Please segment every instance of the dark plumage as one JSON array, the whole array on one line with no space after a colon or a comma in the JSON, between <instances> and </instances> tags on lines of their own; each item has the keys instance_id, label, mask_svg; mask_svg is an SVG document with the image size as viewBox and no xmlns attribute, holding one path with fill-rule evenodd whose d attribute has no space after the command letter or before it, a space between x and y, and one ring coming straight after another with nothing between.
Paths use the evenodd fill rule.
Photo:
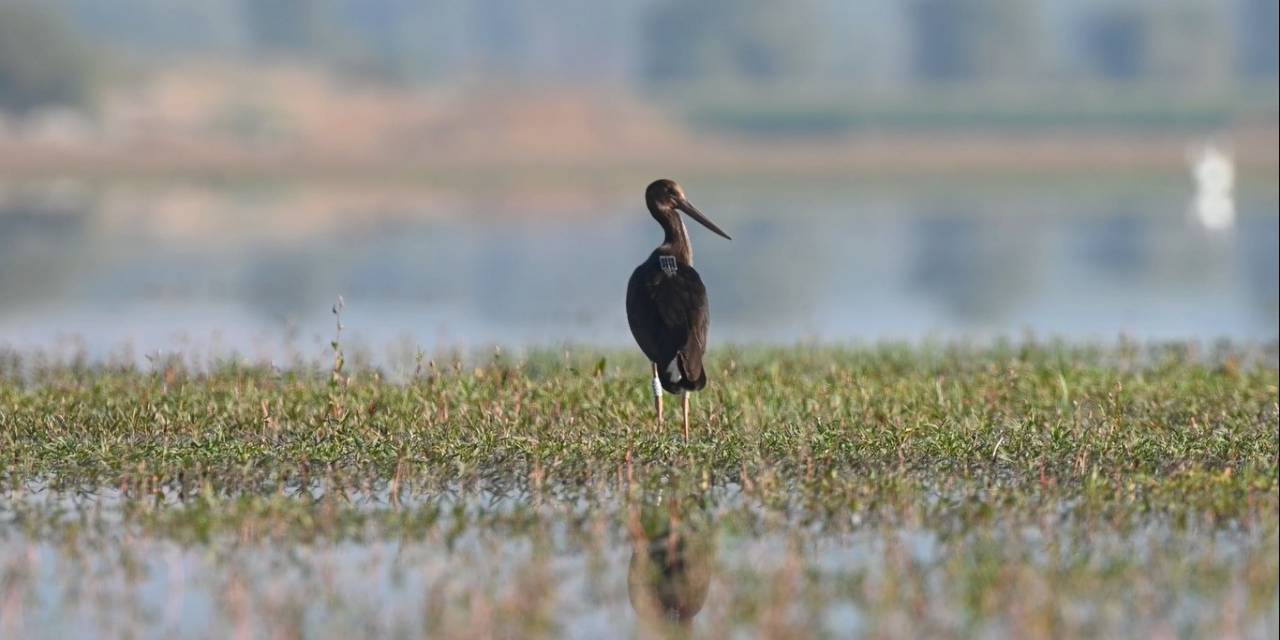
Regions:
<instances>
[{"instance_id":1,"label":"dark plumage","mask_svg":"<svg viewBox=\"0 0 1280 640\"><path fill-rule=\"evenodd\" d=\"M652 363L662 388L671 393L700 390L708 383L702 361L706 349L709 318L709 306L705 286L692 264L692 248L680 212L684 213L725 238L730 238L690 203L677 183L666 179L653 182L646 191L646 202L650 212L664 230L664 240L633 273L629 281L626 302L628 320L631 331L641 349ZM661 418L661 405L659 396L655 401Z\"/></svg>"},{"instance_id":2,"label":"dark plumage","mask_svg":"<svg viewBox=\"0 0 1280 640\"><path fill-rule=\"evenodd\" d=\"M634 609L643 615L661 614L672 622L685 626L689 625L705 603L709 591L711 572L711 541L705 532L697 532L692 529L666 530L654 538L639 537L633 541L633 551L629 565L628 582L629 598Z\"/></svg>"},{"instance_id":3,"label":"dark plumage","mask_svg":"<svg viewBox=\"0 0 1280 640\"><path fill-rule=\"evenodd\" d=\"M629 502L627 523L630 534L632 552L628 573L628 593L632 605L642 621L663 619L687 629L706 601L709 591L715 547L710 514L695 503L691 509L681 509L682 499L673 495L668 501Z\"/></svg>"},{"instance_id":4,"label":"dark plumage","mask_svg":"<svg viewBox=\"0 0 1280 640\"><path fill-rule=\"evenodd\" d=\"M648 260L634 271L628 286L627 309L630 326L636 341L650 361L657 364L661 385L667 392L678 393L683 390L699 390L706 386L707 379L701 363L705 352L709 313L706 291L699 275L690 265L680 264L675 275L666 276L659 265L660 250L655 250Z\"/></svg>"}]
</instances>

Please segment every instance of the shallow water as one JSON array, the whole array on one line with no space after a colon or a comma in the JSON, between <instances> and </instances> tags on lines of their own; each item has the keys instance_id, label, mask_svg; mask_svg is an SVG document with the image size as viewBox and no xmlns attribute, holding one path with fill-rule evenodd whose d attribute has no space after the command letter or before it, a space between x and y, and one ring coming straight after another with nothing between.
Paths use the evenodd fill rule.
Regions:
<instances>
[{"instance_id":1,"label":"shallow water","mask_svg":"<svg viewBox=\"0 0 1280 640\"><path fill-rule=\"evenodd\" d=\"M837 534L776 521L757 531L738 520L734 496L671 524L668 505L653 503L629 507L611 499L580 505L544 503L520 533L444 518L424 528L397 531L370 525L354 536L332 537L245 521L234 531L195 541L137 515L117 513L126 504L108 492L94 499L25 494L28 505L60 506L65 524L56 530L16 518L14 509L0 507L0 635L8 637L171 637L296 635L311 637L461 635L596 637L661 630L676 613L653 613L658 590L684 579L679 597L694 602L686 622L698 636L792 632L804 635L918 634L1035 635L1050 625L1060 636L1235 633L1254 638L1275 634L1280 608L1274 598L1275 528L1175 526L1157 519L1132 529L1059 521L1036 524L988 523L956 535L921 524L867 524ZM692 542L680 547L679 573L646 582L637 571L637 554L666 549L673 530ZM470 517L504 510L503 501L479 496L460 503ZM386 503L371 503L365 510L390 509Z\"/></svg>"},{"instance_id":2,"label":"shallow water","mask_svg":"<svg viewBox=\"0 0 1280 640\"><path fill-rule=\"evenodd\" d=\"M427 348L572 343L630 345L622 303L627 275L661 237L637 195L612 189L562 189L549 192L499 188L485 193L414 189L187 183L137 185L62 183L5 185L0 198L0 343L23 348L63 345L101 355L129 344L134 353L203 349L277 358L283 350L314 354L333 337L332 303L345 295L345 340L365 345L378 357L393 344ZM1229 229L1207 230L1190 215L1191 181L1174 178L997 179L957 182L756 185L744 180L689 181L690 197L735 237L731 243L694 228L696 263L711 292L714 340L720 342L975 339L1034 331L1036 336L1109 341L1123 335L1141 339L1274 340L1278 317L1278 201L1275 184L1246 185L1237 192L1237 218Z\"/></svg>"}]
</instances>

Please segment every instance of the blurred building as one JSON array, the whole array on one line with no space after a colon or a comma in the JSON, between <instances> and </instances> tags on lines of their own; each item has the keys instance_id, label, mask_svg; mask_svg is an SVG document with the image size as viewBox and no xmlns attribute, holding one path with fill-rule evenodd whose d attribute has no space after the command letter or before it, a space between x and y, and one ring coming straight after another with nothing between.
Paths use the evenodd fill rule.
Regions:
<instances>
[{"instance_id":1,"label":"blurred building","mask_svg":"<svg viewBox=\"0 0 1280 640\"><path fill-rule=\"evenodd\" d=\"M504 111L497 123L467 116L484 114L482 103L509 100L548 107L562 121L587 122L590 136L619 125L614 115L654 97L696 126L747 133L847 131L854 128L969 126L976 122L1057 124L1074 115L1062 95L1080 95L1092 110L1078 121L1127 126L1137 121L1216 127L1245 112L1274 120L1277 58L1276 0L807 0L784 3L763 0L352 0L6 0L0 4L0 110L34 121L30 111L70 106L97 116L105 126L123 122L148 135L172 129L175 139L248 138L256 142L302 141L310 130L333 137L333 113L370 148L436 145L444 128L484 133L535 110ZM329 146L355 151L362 145L334 138ZM955 101L924 94L938 88L955 93ZM530 118L524 124L537 131L550 131ZM0 133L30 128L10 122ZM439 116L453 111L464 124Z\"/></svg>"},{"instance_id":2,"label":"blurred building","mask_svg":"<svg viewBox=\"0 0 1280 640\"><path fill-rule=\"evenodd\" d=\"M1275 81L1280 70L1280 38L1276 35L1280 27L1280 4L1274 0L1240 0L1240 9L1235 25L1238 30L1237 45L1238 66L1241 72L1250 77Z\"/></svg>"},{"instance_id":3,"label":"blurred building","mask_svg":"<svg viewBox=\"0 0 1280 640\"><path fill-rule=\"evenodd\" d=\"M912 55L912 71L920 79L927 82L991 81L1015 82L1029 80L1041 69L1038 57L1043 41L1039 34L1038 5L1020 0L915 0L906 4Z\"/></svg>"},{"instance_id":4,"label":"blurred building","mask_svg":"<svg viewBox=\"0 0 1280 640\"><path fill-rule=\"evenodd\" d=\"M270 55L309 59L408 81L446 82L479 77L536 82L662 81L664 76L766 76L774 72L820 84L854 76L913 82L1032 81L1043 74L1182 85L1190 78L1197 87L1218 85L1233 74L1274 81L1277 63L1277 3L1272 0L872 0L852 4L838 0L811 0L783 5L757 0L622 0L606 3L577 0L248 0L225 2L218 0L10 0L60 13L83 35L142 64L164 61L154 57Z\"/></svg>"},{"instance_id":5,"label":"blurred building","mask_svg":"<svg viewBox=\"0 0 1280 640\"><path fill-rule=\"evenodd\" d=\"M1213 90L1228 84L1233 76L1232 53L1232 17L1228 3L1210 3L1188 0L1172 0L1160 2L1130 0L1126 2L1109 2L1083 10L1077 20L1076 58L1089 75L1111 81L1178 87L1187 90Z\"/></svg>"}]
</instances>

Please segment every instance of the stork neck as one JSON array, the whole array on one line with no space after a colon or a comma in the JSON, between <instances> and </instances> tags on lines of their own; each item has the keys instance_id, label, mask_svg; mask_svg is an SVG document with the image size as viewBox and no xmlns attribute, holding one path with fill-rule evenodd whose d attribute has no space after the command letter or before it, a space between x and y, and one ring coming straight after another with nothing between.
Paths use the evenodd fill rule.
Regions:
<instances>
[{"instance_id":1,"label":"stork neck","mask_svg":"<svg viewBox=\"0 0 1280 640\"><path fill-rule=\"evenodd\" d=\"M683 263L692 265L692 250L685 225L677 212L669 211L658 218L664 230L664 239L663 248Z\"/></svg>"}]
</instances>

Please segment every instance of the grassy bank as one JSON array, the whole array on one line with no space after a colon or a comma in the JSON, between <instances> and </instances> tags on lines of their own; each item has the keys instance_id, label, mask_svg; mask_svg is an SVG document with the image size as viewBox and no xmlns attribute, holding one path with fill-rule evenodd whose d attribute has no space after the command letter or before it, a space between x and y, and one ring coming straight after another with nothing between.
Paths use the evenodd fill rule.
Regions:
<instances>
[{"instance_id":1,"label":"grassy bank","mask_svg":"<svg viewBox=\"0 0 1280 640\"><path fill-rule=\"evenodd\" d=\"M628 353L542 352L519 356L423 359L411 374L393 382L374 370L279 370L227 364L200 372L173 362L145 370L40 363L11 353L0 367L0 525L6 589L25 594L30 622L101 608L37 594L40 571L23 563L33 547L122 574L121 597L167 567L152 556L116 563L120 535L180 558L189 553L209 588L194 594L259 631L414 630L463 635L476 619L513 635L589 632L600 612L627 611L617 622L650 629L661 618L627 610L627 554L676 530L704 543L711 593L692 630L712 634L740 629L789 633L1004 633L1031 634L1275 632L1277 617L1277 377L1274 348L1201 352L1186 346L1102 349L1012 345L993 347L719 349L711 363L712 385L695 399L692 438L684 442L677 417L653 425L642 361ZM422 577L394 587L361 586L368 576L313 584L307 573L328 562L342 569L344 552L395 548L387 569ZM120 628L159 631L142 597ZM236 606L233 590L286 594ZM253 579L263 557L283 562L281 573ZM346 603L315 612L315 598ZM362 608L367 587L385 596Z\"/></svg>"}]
</instances>

